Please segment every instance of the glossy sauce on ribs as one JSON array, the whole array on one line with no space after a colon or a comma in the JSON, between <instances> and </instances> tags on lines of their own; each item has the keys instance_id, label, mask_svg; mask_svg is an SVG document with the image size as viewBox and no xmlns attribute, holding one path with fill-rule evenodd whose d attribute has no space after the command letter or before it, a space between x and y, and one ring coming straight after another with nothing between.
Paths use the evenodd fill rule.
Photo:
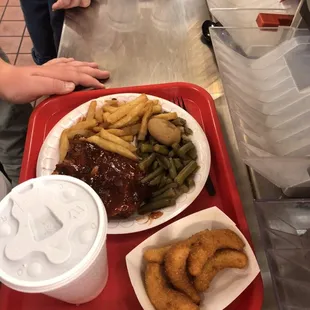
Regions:
<instances>
[{"instance_id":1,"label":"glossy sauce on ribs","mask_svg":"<svg viewBox=\"0 0 310 310\"><path fill-rule=\"evenodd\" d=\"M146 175L139 168L137 163L132 160L117 154L106 151L91 143L74 138L76 139L71 140L69 150L63 163L57 165L54 174L67 175L77 178L85 182L95 190L102 200L106 208L107 212L109 218L119 217L126 218L130 216L137 210L141 203L151 195L151 187L144 185L139 181Z\"/></svg>"}]
</instances>

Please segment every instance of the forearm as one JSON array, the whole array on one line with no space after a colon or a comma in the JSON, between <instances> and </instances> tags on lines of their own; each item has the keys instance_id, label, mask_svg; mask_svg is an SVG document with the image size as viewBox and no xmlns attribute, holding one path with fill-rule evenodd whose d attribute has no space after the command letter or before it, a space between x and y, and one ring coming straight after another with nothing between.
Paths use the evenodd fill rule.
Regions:
<instances>
[{"instance_id":1,"label":"forearm","mask_svg":"<svg viewBox=\"0 0 310 310\"><path fill-rule=\"evenodd\" d=\"M9 72L11 65L8 63L3 59L1 58L6 58L4 52L3 55L1 49L0 51L0 58L1 56L0 63L0 99L8 100L6 92L6 87L8 82L8 78L7 76Z\"/></svg>"}]
</instances>

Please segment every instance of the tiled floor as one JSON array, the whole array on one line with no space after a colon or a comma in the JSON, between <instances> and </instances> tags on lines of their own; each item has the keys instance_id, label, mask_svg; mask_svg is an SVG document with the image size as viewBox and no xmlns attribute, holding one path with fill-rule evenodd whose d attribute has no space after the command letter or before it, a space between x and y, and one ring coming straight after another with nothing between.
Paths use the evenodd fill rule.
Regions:
<instances>
[{"instance_id":1,"label":"tiled floor","mask_svg":"<svg viewBox=\"0 0 310 310\"><path fill-rule=\"evenodd\" d=\"M0 46L9 58L12 64L21 65L33 65L34 63L32 59L31 54L32 43L25 25L23 14L21 9L19 0L0 0Z\"/></svg>"}]
</instances>

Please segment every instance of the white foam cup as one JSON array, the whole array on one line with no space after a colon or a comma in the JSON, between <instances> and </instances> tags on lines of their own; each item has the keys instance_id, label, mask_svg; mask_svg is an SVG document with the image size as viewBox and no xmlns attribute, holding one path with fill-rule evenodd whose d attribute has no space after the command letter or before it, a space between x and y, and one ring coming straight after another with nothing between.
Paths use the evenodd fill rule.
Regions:
<instances>
[{"instance_id":1,"label":"white foam cup","mask_svg":"<svg viewBox=\"0 0 310 310\"><path fill-rule=\"evenodd\" d=\"M108 269L106 245L107 227L107 215L103 204L100 198L90 186L79 180L68 176L52 175L29 180L15 187L0 203L0 280L9 287L15 290L28 293L42 293L69 303L78 304L90 301L98 296L105 287L108 277Z\"/></svg>"}]
</instances>

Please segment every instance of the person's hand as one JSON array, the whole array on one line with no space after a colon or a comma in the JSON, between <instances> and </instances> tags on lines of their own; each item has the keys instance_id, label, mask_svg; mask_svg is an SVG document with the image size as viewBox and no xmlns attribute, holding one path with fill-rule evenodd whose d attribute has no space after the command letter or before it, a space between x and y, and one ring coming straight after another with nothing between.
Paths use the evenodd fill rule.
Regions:
<instances>
[{"instance_id":1,"label":"person's hand","mask_svg":"<svg viewBox=\"0 0 310 310\"><path fill-rule=\"evenodd\" d=\"M53 10L68 9L76 7L81 7L85 8L89 6L91 2L91 0L58 0L53 4L52 8Z\"/></svg>"},{"instance_id":2,"label":"person's hand","mask_svg":"<svg viewBox=\"0 0 310 310\"><path fill-rule=\"evenodd\" d=\"M100 70L99 71L97 63L92 63L76 61L72 58L57 58L41 66L33 66L21 67L10 65L0 60L0 98L5 99L10 102L15 103L25 103L30 102L42 96L55 94L60 95L69 93L74 90L76 85L81 85L86 87L103 88L105 86L96 79L105 79L109 77L109 72Z\"/></svg>"}]
</instances>

